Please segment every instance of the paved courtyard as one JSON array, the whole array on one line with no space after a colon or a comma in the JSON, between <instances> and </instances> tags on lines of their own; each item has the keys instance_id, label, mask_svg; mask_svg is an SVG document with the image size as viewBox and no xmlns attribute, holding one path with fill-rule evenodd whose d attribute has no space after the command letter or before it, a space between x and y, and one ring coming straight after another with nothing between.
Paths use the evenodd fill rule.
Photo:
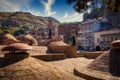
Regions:
<instances>
[{"instance_id":1,"label":"paved courtyard","mask_svg":"<svg viewBox=\"0 0 120 80\"><path fill-rule=\"evenodd\" d=\"M81 67L88 65L89 63L93 61L93 59L89 59L82 57L78 58L68 58L63 60L53 61L45 62L49 64L47 65L52 65L58 68L59 70L63 72L63 74L72 76L75 80L84 80L84 79L77 76L73 74L73 73L75 66L79 64L80 66L81 64Z\"/></svg>"}]
</instances>

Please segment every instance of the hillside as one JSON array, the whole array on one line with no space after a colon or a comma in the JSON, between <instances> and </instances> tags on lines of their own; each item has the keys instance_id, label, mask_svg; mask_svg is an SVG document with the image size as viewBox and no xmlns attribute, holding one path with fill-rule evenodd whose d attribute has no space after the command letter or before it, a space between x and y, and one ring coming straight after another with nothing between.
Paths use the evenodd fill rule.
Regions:
<instances>
[{"instance_id":1,"label":"hillside","mask_svg":"<svg viewBox=\"0 0 120 80\"><path fill-rule=\"evenodd\" d=\"M51 17L45 17L32 15L31 13L23 12L0 12L0 25L1 27L6 26L15 27L19 27L26 26L31 28L34 27L47 27L48 21L48 20L52 20L53 24L53 25L57 26L61 23L55 19Z\"/></svg>"}]
</instances>

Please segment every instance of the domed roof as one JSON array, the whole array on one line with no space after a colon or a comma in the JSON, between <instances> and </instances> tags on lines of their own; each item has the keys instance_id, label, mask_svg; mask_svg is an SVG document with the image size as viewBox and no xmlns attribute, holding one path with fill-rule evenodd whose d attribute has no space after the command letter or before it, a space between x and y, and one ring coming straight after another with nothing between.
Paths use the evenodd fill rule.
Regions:
<instances>
[{"instance_id":1,"label":"domed roof","mask_svg":"<svg viewBox=\"0 0 120 80\"><path fill-rule=\"evenodd\" d=\"M13 59L17 59L16 58L12 58L12 60L10 59L4 59L0 60L0 80L66 80L62 75L62 73L57 69L55 67L49 66L44 62L40 60L30 57L17 61Z\"/></svg>"},{"instance_id":2,"label":"domed roof","mask_svg":"<svg viewBox=\"0 0 120 80\"><path fill-rule=\"evenodd\" d=\"M44 62L40 60L30 57L29 53L25 52L25 54L22 53L24 52L15 52L11 53L6 53L4 58L0 59L0 80L66 80L65 78L59 70L52 65L51 66ZM25 44L20 43L16 43L14 44L9 45L5 48L9 48L18 49L16 50L20 49L24 50L25 49L31 49L31 47ZM17 53L18 54L13 54L13 53Z\"/></svg>"},{"instance_id":3,"label":"domed roof","mask_svg":"<svg viewBox=\"0 0 120 80\"><path fill-rule=\"evenodd\" d=\"M93 62L81 69L76 68L78 71L79 72L83 74L84 75L89 75L89 77L95 78L99 78L101 80L115 80L113 79L118 80L120 79L120 61L119 63L120 59L120 53L119 55L120 51L120 47L118 47L115 45L115 46L114 48L114 44L116 44L119 46L120 44L120 40L116 40L118 41L114 41L110 44L113 46L110 51L107 51L94 60Z\"/></svg>"},{"instance_id":4,"label":"domed roof","mask_svg":"<svg viewBox=\"0 0 120 80\"><path fill-rule=\"evenodd\" d=\"M0 44L3 45L7 45L12 43L19 42L14 36L8 33L3 33L5 34L1 35L0 40Z\"/></svg>"},{"instance_id":5,"label":"domed roof","mask_svg":"<svg viewBox=\"0 0 120 80\"><path fill-rule=\"evenodd\" d=\"M38 45L38 43L36 39L34 37L27 33L25 33L24 36L19 38L20 41L24 43L28 43L30 45L34 45L32 46L37 45Z\"/></svg>"},{"instance_id":6,"label":"domed roof","mask_svg":"<svg viewBox=\"0 0 120 80\"><path fill-rule=\"evenodd\" d=\"M120 40L115 40L117 41L113 41L111 44L112 47L115 48L120 48Z\"/></svg>"},{"instance_id":7,"label":"domed roof","mask_svg":"<svg viewBox=\"0 0 120 80\"><path fill-rule=\"evenodd\" d=\"M48 49L49 48L51 52L63 53L65 49L65 46L69 46L69 45L61 41L55 41L57 42L52 42L48 45Z\"/></svg>"},{"instance_id":8,"label":"domed roof","mask_svg":"<svg viewBox=\"0 0 120 80\"><path fill-rule=\"evenodd\" d=\"M93 61L89 66L89 68L90 68L102 71L107 72L109 72L109 67L110 69L109 65L110 67L109 62L110 64L110 59L112 59L111 56L111 54L115 54L114 55L118 52L113 52L114 48L112 48L110 51L106 52ZM114 41L111 43L113 47L114 43L115 44L120 44L120 40L116 40L118 41ZM118 48L120 49L120 47ZM120 52L120 50L118 51Z\"/></svg>"},{"instance_id":9,"label":"domed roof","mask_svg":"<svg viewBox=\"0 0 120 80\"><path fill-rule=\"evenodd\" d=\"M3 48L2 51L9 51L22 50L27 50L32 49L32 47L26 44L20 43L14 43L12 44L11 44Z\"/></svg>"},{"instance_id":10,"label":"domed roof","mask_svg":"<svg viewBox=\"0 0 120 80\"><path fill-rule=\"evenodd\" d=\"M58 46L67 46L69 45L65 43L62 41L55 41L57 42L52 42L48 45L49 47Z\"/></svg>"}]
</instances>

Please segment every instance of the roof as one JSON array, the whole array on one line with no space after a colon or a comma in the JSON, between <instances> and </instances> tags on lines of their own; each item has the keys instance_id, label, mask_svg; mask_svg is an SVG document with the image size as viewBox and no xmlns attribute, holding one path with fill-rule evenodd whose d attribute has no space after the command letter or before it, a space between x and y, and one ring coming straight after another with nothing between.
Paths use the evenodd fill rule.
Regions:
<instances>
[{"instance_id":1,"label":"roof","mask_svg":"<svg viewBox=\"0 0 120 80\"><path fill-rule=\"evenodd\" d=\"M11 44L3 48L2 51L10 51L21 50L25 50L34 49L32 47L26 44L20 43L14 43L12 44Z\"/></svg>"},{"instance_id":2,"label":"roof","mask_svg":"<svg viewBox=\"0 0 120 80\"><path fill-rule=\"evenodd\" d=\"M52 42L48 45L48 49L49 48L51 52L56 53L54 52L59 53L63 53L66 46L67 46L69 45L61 41L55 41L57 42Z\"/></svg>"},{"instance_id":3,"label":"roof","mask_svg":"<svg viewBox=\"0 0 120 80\"><path fill-rule=\"evenodd\" d=\"M56 68L51 65L51 66L44 62L40 60L30 57L23 59L19 61L16 61L16 58L8 59L0 59L0 80L65 80L61 72Z\"/></svg>"},{"instance_id":4,"label":"roof","mask_svg":"<svg viewBox=\"0 0 120 80\"><path fill-rule=\"evenodd\" d=\"M111 44L113 48L119 48L120 50L120 40L115 40L117 41L113 41Z\"/></svg>"},{"instance_id":5,"label":"roof","mask_svg":"<svg viewBox=\"0 0 120 80\"><path fill-rule=\"evenodd\" d=\"M54 47L59 46L68 46L68 44L67 44L62 41L55 41L57 42L52 42L47 46L52 47L53 47L56 46Z\"/></svg>"},{"instance_id":6,"label":"roof","mask_svg":"<svg viewBox=\"0 0 120 80\"><path fill-rule=\"evenodd\" d=\"M30 34L27 34L23 35L23 36L18 38L21 42L26 43L30 44L28 45L34 45L32 46L37 45L38 45L38 43L36 39L31 35Z\"/></svg>"},{"instance_id":7,"label":"roof","mask_svg":"<svg viewBox=\"0 0 120 80\"><path fill-rule=\"evenodd\" d=\"M116 44L120 44L120 40L116 40L111 43L112 45Z\"/></svg>"},{"instance_id":8,"label":"roof","mask_svg":"<svg viewBox=\"0 0 120 80\"><path fill-rule=\"evenodd\" d=\"M6 34L2 34L0 37L0 44L3 45L7 45L12 43L19 42L19 40L18 40L12 35L8 33L4 33Z\"/></svg>"},{"instance_id":9,"label":"roof","mask_svg":"<svg viewBox=\"0 0 120 80\"><path fill-rule=\"evenodd\" d=\"M119 68L120 67L119 64L119 60L120 58L119 57L120 53L119 55L120 51L120 47L116 47L118 48L114 47L116 48L115 50L112 46L112 49L109 51L104 52L104 53L97 58L91 63L86 67L93 70L102 71L100 72L105 72L107 74L111 74L111 76L116 76L113 74L117 74L120 75L120 73L115 70L118 70L117 67ZM116 40L118 41L115 41L111 43L112 45L115 44L120 44L120 40ZM112 69L115 71L117 72L111 72Z\"/></svg>"}]
</instances>

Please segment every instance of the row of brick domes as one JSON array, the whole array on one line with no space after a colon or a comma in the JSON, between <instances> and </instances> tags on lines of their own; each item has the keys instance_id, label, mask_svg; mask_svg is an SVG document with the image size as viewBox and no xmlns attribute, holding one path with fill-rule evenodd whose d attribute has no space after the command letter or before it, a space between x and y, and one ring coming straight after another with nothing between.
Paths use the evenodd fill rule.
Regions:
<instances>
[{"instance_id":1,"label":"row of brick domes","mask_svg":"<svg viewBox=\"0 0 120 80\"><path fill-rule=\"evenodd\" d=\"M30 45L38 45L38 43L36 39L28 33L25 33L22 37L18 37L16 38L8 32L6 31L1 35L0 36L0 45L7 45L13 43L17 43L15 42L19 43L18 42L26 43Z\"/></svg>"},{"instance_id":2,"label":"row of brick domes","mask_svg":"<svg viewBox=\"0 0 120 80\"><path fill-rule=\"evenodd\" d=\"M65 79L65 78L59 70L54 67L51 66L46 64L46 63L40 60L30 57L29 53L25 52L22 52L28 50L28 49L32 49L32 47L26 44L22 43L15 43L8 45L1 50L4 51L10 51L10 53L6 53L4 58L0 59L0 80L65 80L68 78ZM19 52L14 52L16 51L21 51Z\"/></svg>"}]
</instances>

